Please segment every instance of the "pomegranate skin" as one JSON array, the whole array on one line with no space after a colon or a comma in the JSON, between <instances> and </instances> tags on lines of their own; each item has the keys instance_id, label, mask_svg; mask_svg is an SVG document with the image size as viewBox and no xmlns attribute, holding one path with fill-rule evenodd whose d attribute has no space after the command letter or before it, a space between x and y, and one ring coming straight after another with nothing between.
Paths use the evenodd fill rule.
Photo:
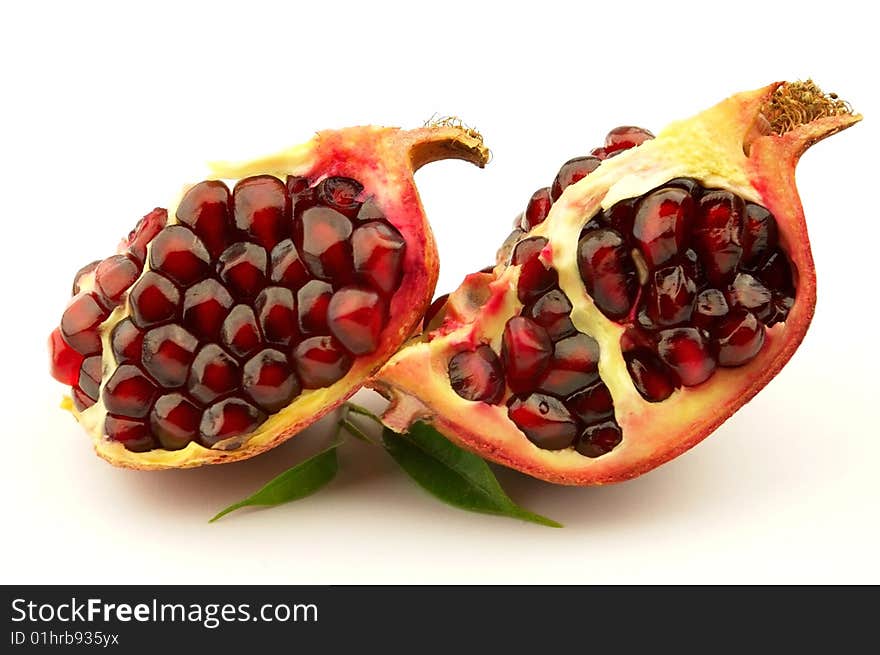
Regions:
<instances>
[{"instance_id":1,"label":"pomegranate skin","mask_svg":"<svg viewBox=\"0 0 880 655\"><path fill-rule=\"evenodd\" d=\"M599 371L614 400L614 415L622 431L622 441L609 451L590 458L572 449L550 451L533 445L508 417L505 405L475 405L450 393L443 375L424 376L420 371L443 371L440 364L466 344L496 339L508 319L522 310L515 297L518 267L499 265L489 276L469 276L460 289L450 295L445 322L421 341L405 347L386 364L371 384L392 401L383 418L390 428L404 432L413 420L427 419L453 442L487 459L551 482L570 485L606 484L633 478L673 459L704 439L763 388L794 354L809 326L816 302L816 280L805 220L794 180L795 163L809 146L860 121L860 116L844 111L823 115L803 123L778 121L763 114L772 110L774 94L788 92L797 103L800 84L775 83L761 89L740 93L689 119L676 123L636 148L607 159L591 174L569 187L554 204L545 220L520 237L548 239L542 257L558 271L559 285L574 306L572 318L578 330L597 338L601 351ZM650 403L641 397L626 374L622 338L631 316L616 322L603 315L587 295L577 271L577 242L583 228L601 212L629 199L641 197L669 181L683 178L698 180L704 189L724 189L767 209L777 218L779 246L790 261L796 295L785 320L767 327L763 345L755 357L738 368L719 367L709 379L693 386L682 386L661 402ZM754 128L763 122L770 125L770 131Z\"/></svg>"}]
</instances>

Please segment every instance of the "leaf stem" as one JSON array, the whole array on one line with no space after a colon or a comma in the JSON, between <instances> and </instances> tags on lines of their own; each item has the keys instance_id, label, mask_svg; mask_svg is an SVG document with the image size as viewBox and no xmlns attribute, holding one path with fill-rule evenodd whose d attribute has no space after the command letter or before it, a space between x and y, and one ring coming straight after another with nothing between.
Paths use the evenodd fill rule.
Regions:
<instances>
[{"instance_id":1,"label":"leaf stem","mask_svg":"<svg viewBox=\"0 0 880 655\"><path fill-rule=\"evenodd\" d=\"M369 410L359 405L347 401L344 405L350 412L367 417L381 427L385 427L380 417Z\"/></svg>"}]
</instances>

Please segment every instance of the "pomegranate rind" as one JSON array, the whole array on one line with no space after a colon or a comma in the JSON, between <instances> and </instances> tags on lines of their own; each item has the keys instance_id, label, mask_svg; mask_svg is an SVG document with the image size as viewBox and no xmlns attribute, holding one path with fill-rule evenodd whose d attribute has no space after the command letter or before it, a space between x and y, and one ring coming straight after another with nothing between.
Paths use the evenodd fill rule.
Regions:
<instances>
[{"instance_id":1,"label":"pomegranate rind","mask_svg":"<svg viewBox=\"0 0 880 655\"><path fill-rule=\"evenodd\" d=\"M242 460L274 448L333 410L357 391L416 329L432 297L438 274L438 257L435 241L413 180L413 173L422 165L441 159L461 159L482 167L488 162L489 152L478 133L456 125L440 124L412 130L367 126L320 132L311 141L259 159L237 163L213 163L213 179L234 180L255 175L273 175L283 180L289 175L307 177L314 183L331 176L351 177L359 180L390 223L408 239L402 264L403 280L390 301L389 322L381 333L379 345L373 353L358 358L345 376L328 387L304 391L289 405L267 419L255 432L226 440L209 449L193 441L179 451L159 449L138 453L127 450L121 443L108 439L103 432L105 410L100 402L83 412L78 412L68 400L63 403L91 435L96 453L115 466L146 470L194 467ZM100 327L103 343L105 381L116 367L109 341L113 326L130 314L127 304L116 309ZM167 224L175 223L176 207L187 186L169 210Z\"/></svg>"},{"instance_id":2,"label":"pomegranate rind","mask_svg":"<svg viewBox=\"0 0 880 655\"><path fill-rule=\"evenodd\" d=\"M544 236L550 243L540 256L559 272L559 286L575 306L571 317L577 329L596 338L601 348L599 371L614 400L616 418L625 438L613 451L595 459L582 456L573 449L550 451L536 447L509 419L504 404L493 405L465 400L450 390L446 369L446 361L464 345L477 342L496 343L507 319L521 311L515 299L519 267L498 265L494 275L476 280L471 275L461 289L450 295L449 306L464 305L468 312L449 312L442 326L401 350L382 369L371 384L392 401L382 420L394 430L405 431L413 420L428 420L451 440L485 458L551 482L572 485L604 484L633 478L681 454L703 440L769 382L788 361L804 337L815 309L816 282L804 215L794 180L795 164L808 146L861 120L859 115L844 114L817 119L780 135L757 135L754 128L764 105L782 82L756 90L740 93L687 120L671 124L654 139L604 162L596 171L565 190L545 221L528 233L528 237ZM619 341L624 328L606 318L588 296L578 273L576 248L582 227L593 215L623 199L640 196L676 177L695 177L707 187L723 188L768 208L778 219L781 245L794 266L797 297L786 321L767 330L765 346L754 360L737 369L718 369L709 382L680 390L661 403L649 403L639 395L626 369ZM472 306L474 298L489 298L478 310Z\"/></svg>"}]
</instances>

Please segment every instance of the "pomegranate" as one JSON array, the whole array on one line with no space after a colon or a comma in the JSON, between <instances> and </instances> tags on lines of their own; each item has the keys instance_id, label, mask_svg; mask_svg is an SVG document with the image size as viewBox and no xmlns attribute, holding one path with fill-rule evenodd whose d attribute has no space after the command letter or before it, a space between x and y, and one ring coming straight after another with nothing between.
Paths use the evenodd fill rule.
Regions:
<instances>
[{"instance_id":1,"label":"pomegranate","mask_svg":"<svg viewBox=\"0 0 880 655\"><path fill-rule=\"evenodd\" d=\"M809 326L815 305L815 275L803 213L794 183L795 164L808 146L861 120L845 103L808 82L776 84L735 95L689 119L672 124L658 135L628 125L611 131L602 147L564 163L551 186L535 192L499 253L495 269L473 274L434 311L424 333L389 360L371 384L392 401L383 418L390 428L404 432L414 420L427 420L454 442L486 458L552 482L579 485L611 483L637 476L679 455L702 440L767 384L795 352Z\"/></svg>"},{"instance_id":2,"label":"pomegranate","mask_svg":"<svg viewBox=\"0 0 880 655\"><path fill-rule=\"evenodd\" d=\"M74 277L74 295L49 339L52 376L71 388L70 409L92 437L97 454L116 465L141 469L189 467L244 459L278 445L343 402L416 330L433 294L438 272L437 252L411 174L426 162L455 157L483 167L489 155L478 133L447 122L409 131L368 126L320 133L310 142L252 162L214 165L215 177L188 187L172 211L158 208L143 218L112 256L82 268Z\"/></svg>"}]
</instances>

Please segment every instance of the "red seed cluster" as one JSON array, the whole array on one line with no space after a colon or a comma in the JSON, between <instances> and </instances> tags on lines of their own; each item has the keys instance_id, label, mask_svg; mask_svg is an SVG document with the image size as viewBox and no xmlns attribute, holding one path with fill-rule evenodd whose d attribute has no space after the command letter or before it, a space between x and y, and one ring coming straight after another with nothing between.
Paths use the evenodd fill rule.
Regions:
<instances>
[{"instance_id":1,"label":"red seed cluster","mask_svg":"<svg viewBox=\"0 0 880 655\"><path fill-rule=\"evenodd\" d=\"M326 387L345 377L357 357L371 354L379 347L391 297L402 279L405 242L356 180L334 176L312 186L306 179L257 176L241 180L231 192L221 181L205 181L189 189L177 209L177 224L140 226L129 237L128 254L111 257L96 267L96 291L78 295L65 312L60 329L51 335L55 377L74 386L74 399L81 410L96 401L101 378L99 325L108 317L111 304L129 298L130 315L115 326L109 338L117 367L100 391L108 413L104 432L131 450L181 449L194 440L207 446L254 431L271 413L281 410L304 390ZM149 271L141 275L148 251Z\"/></svg>"}]
</instances>

